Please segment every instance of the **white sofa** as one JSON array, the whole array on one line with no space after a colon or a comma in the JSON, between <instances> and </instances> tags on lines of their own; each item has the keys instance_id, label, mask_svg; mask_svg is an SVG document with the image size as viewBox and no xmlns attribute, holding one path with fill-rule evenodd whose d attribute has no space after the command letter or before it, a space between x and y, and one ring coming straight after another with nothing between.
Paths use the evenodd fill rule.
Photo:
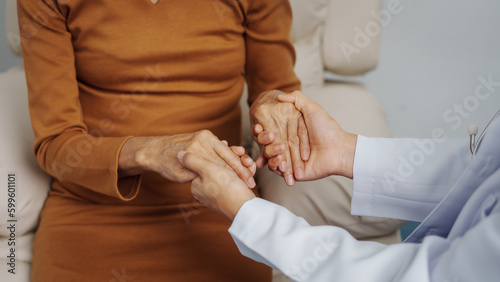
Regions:
<instances>
[{"instance_id":1,"label":"white sofa","mask_svg":"<svg viewBox=\"0 0 500 282\"><path fill-rule=\"evenodd\" d=\"M0 138L0 174L4 184L0 197L0 248L1 252L0 261L0 281L29 281L33 237L38 221L38 216L43 206L49 188L50 176L44 173L39 167L33 152L33 135L27 105L27 90L23 66L16 66L8 71L0 74L0 96L5 99L0 112L0 127L1 131ZM7 212L8 205L7 182L7 176L12 173L16 173L15 210L15 219L17 219L15 231L15 246L8 245L11 234L7 228L9 216ZM15 12L15 1L8 0L7 5L7 34L11 49L16 55L21 55ZM15 276L7 271L11 268L7 263L11 261L8 257L11 247L15 248Z\"/></svg>"},{"instance_id":2,"label":"white sofa","mask_svg":"<svg viewBox=\"0 0 500 282\"><path fill-rule=\"evenodd\" d=\"M296 70L303 83L303 91L326 108L346 130L369 136L390 136L384 110L376 99L363 85L352 82L342 82L341 76L334 77L334 82L325 80L325 70L333 74L354 76L363 74L376 66L378 58L379 34L362 35L358 33L376 20L373 14L381 9L381 0L372 1L354 0L291 0L294 13L294 21L291 35L297 52ZM16 193L16 275L8 274L7 241L11 234L4 226L7 222L7 192L1 192L0 209L0 249L2 253L0 260L0 281L29 281L29 270L31 258L32 242L39 215L49 188L50 177L39 168L32 151L33 138L27 104L27 92L23 67L19 65L0 75L0 94L4 101L0 111L1 137L0 172L4 180L10 172L16 173L17 186ZM263 197L281 204L308 220L312 224L331 224L343 226L355 236L361 239L375 239L381 242L390 243L399 241L399 233L397 229L402 223L394 220L350 216L350 199L352 191L352 181L338 177L330 177L323 180L298 184L293 188L287 187L281 178L265 170L261 170L258 175ZM12 51L21 57L15 0L7 0L7 33ZM346 56L346 46L354 47L357 51L350 56ZM246 134L248 136L248 115L244 114L243 122ZM244 109L248 109L244 97L241 102ZM362 36L366 41L359 45ZM277 280L285 279L277 275Z\"/></svg>"}]
</instances>

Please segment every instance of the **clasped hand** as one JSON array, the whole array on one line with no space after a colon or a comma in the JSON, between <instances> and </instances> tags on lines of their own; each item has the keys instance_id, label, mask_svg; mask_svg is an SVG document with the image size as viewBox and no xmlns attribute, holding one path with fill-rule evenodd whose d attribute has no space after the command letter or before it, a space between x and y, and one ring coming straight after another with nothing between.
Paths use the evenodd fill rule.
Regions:
<instances>
[{"instance_id":1,"label":"clasped hand","mask_svg":"<svg viewBox=\"0 0 500 282\"><path fill-rule=\"evenodd\" d=\"M270 170L284 177L285 181L289 186L293 186L296 180L300 181L317 179L332 174L345 174L349 177L353 173L346 172L345 155L345 149L337 150L346 140L353 137L342 130L335 120L333 120L321 106L310 100L299 91L288 94L278 91L262 93L250 109L251 124L254 138L262 149L257 162L257 167L261 168L267 163Z\"/></svg>"},{"instance_id":2,"label":"clasped hand","mask_svg":"<svg viewBox=\"0 0 500 282\"><path fill-rule=\"evenodd\" d=\"M184 167L177 158L178 153L182 151L188 151L196 154L220 166L221 168L234 171L243 182L250 188L255 187L254 175L256 170L256 166L253 160L247 155L242 147L228 147L227 141L220 141L214 134L207 130L203 130L196 132L167 136L145 137L135 137L128 140L122 148L119 158L120 177L140 174L146 172L156 172L168 180L181 183L186 183L190 182L196 178L198 174Z\"/></svg>"},{"instance_id":3,"label":"clasped hand","mask_svg":"<svg viewBox=\"0 0 500 282\"><path fill-rule=\"evenodd\" d=\"M276 102L286 107L291 105L296 110L302 113L304 124L307 128L308 147L310 151L307 160L303 162L303 173L298 180L314 180L331 175L341 175L352 178L354 158L357 136L346 132L316 103L308 99L300 91L289 94L278 93L275 97ZM179 152L178 157L183 166L199 175L193 182L191 188L193 195L205 205L229 219L233 220L241 206L247 201L255 197L245 184L232 169L227 169L204 158L195 153L187 152ZM275 140L286 140L281 134L279 127L268 130L263 126L260 130L256 130L256 138L261 146L262 151L258 161L265 162L264 158L271 164L278 164L284 160L282 155L285 151L286 145ZM282 121L274 120L274 126L288 124L286 120ZM294 114L290 114L291 119L298 119Z\"/></svg>"},{"instance_id":4,"label":"clasped hand","mask_svg":"<svg viewBox=\"0 0 500 282\"><path fill-rule=\"evenodd\" d=\"M307 130L302 113L291 103L283 103L278 100L278 96L286 94L277 90L261 93L252 105L250 109L250 119L252 131L252 135L259 145L261 149L260 155L256 162L258 168L263 167L267 163L270 170L282 176L289 186L293 186L296 179L302 179L304 176L304 164L309 158L310 152L308 135Z\"/></svg>"}]
</instances>

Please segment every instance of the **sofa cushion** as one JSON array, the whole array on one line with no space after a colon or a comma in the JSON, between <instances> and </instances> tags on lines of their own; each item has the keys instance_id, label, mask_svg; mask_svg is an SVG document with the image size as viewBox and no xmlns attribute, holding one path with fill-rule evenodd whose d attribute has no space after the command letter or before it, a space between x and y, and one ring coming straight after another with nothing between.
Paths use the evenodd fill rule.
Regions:
<instances>
[{"instance_id":1,"label":"sofa cushion","mask_svg":"<svg viewBox=\"0 0 500 282\"><path fill-rule=\"evenodd\" d=\"M296 60L295 71L302 84L302 88L315 87L322 86L324 82L323 75L324 71L322 53L322 44L323 28L326 15L326 9L328 0L311 0L307 1L299 0L290 0L293 13L293 20L291 32L291 39L294 44L296 53Z\"/></svg>"},{"instance_id":2,"label":"sofa cushion","mask_svg":"<svg viewBox=\"0 0 500 282\"><path fill-rule=\"evenodd\" d=\"M0 74L0 96L3 100L0 111L0 127L2 131L0 135L0 173L5 185L9 174L15 174L15 218L18 220L16 224L16 237L32 232L36 229L40 212L47 196L49 189L50 177L40 169L32 150L34 140L29 115L27 93L24 71L22 67L17 67ZM7 193L0 193L0 216L3 223L7 220L8 197ZM4 228L0 229L0 239L10 235L9 229Z\"/></svg>"},{"instance_id":3,"label":"sofa cushion","mask_svg":"<svg viewBox=\"0 0 500 282\"><path fill-rule=\"evenodd\" d=\"M319 28L323 26L326 18L327 12L327 8L329 0L290 0L293 16L293 20L291 32L291 36L292 42L296 42L300 40L304 39L315 33Z\"/></svg>"},{"instance_id":4,"label":"sofa cushion","mask_svg":"<svg viewBox=\"0 0 500 282\"><path fill-rule=\"evenodd\" d=\"M8 272L7 258L0 258L0 281L13 282L29 282L30 280L30 272L31 264L27 262L20 261L16 262L16 274L14 275Z\"/></svg>"},{"instance_id":5,"label":"sofa cushion","mask_svg":"<svg viewBox=\"0 0 500 282\"><path fill-rule=\"evenodd\" d=\"M377 66L379 55L379 43L381 30L381 26L378 15L381 13L388 13L388 11L381 11L382 5L382 0L373 1L359 0L329 0L328 14L325 24L323 47L323 53L325 68L333 73L341 75L361 75Z\"/></svg>"},{"instance_id":6,"label":"sofa cushion","mask_svg":"<svg viewBox=\"0 0 500 282\"><path fill-rule=\"evenodd\" d=\"M301 81L302 89L313 87L321 87L324 83L324 73L323 62L320 50L321 43L321 39L320 35L321 31L319 28L317 31L309 36L295 42L294 44L296 55L295 73Z\"/></svg>"}]
</instances>

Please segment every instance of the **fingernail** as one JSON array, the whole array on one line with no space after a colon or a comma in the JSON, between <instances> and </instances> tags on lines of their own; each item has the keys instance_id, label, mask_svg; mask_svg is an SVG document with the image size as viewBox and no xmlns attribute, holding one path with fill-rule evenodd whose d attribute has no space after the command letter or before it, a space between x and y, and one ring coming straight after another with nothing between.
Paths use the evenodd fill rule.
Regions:
<instances>
[{"instance_id":1,"label":"fingernail","mask_svg":"<svg viewBox=\"0 0 500 282\"><path fill-rule=\"evenodd\" d=\"M305 161L309 159L309 151L307 150L303 150L302 153L302 159Z\"/></svg>"},{"instance_id":2,"label":"fingernail","mask_svg":"<svg viewBox=\"0 0 500 282\"><path fill-rule=\"evenodd\" d=\"M294 179L292 175L288 175L286 178L286 181L289 186L293 186L294 184Z\"/></svg>"},{"instance_id":3,"label":"fingernail","mask_svg":"<svg viewBox=\"0 0 500 282\"><path fill-rule=\"evenodd\" d=\"M283 161L279 166L280 171L285 172L287 169L287 165L285 161Z\"/></svg>"},{"instance_id":4,"label":"fingernail","mask_svg":"<svg viewBox=\"0 0 500 282\"><path fill-rule=\"evenodd\" d=\"M304 170L303 172L302 168L298 168L296 171L296 175L299 180L303 178L304 174Z\"/></svg>"},{"instance_id":5,"label":"fingernail","mask_svg":"<svg viewBox=\"0 0 500 282\"><path fill-rule=\"evenodd\" d=\"M282 144L277 144L275 147L275 151L279 152L282 151Z\"/></svg>"},{"instance_id":6,"label":"fingernail","mask_svg":"<svg viewBox=\"0 0 500 282\"><path fill-rule=\"evenodd\" d=\"M249 177L248 184L250 188L254 188L256 185L255 181L253 177L251 177L250 179Z\"/></svg>"},{"instance_id":7,"label":"fingernail","mask_svg":"<svg viewBox=\"0 0 500 282\"><path fill-rule=\"evenodd\" d=\"M263 137L264 139L264 141L268 142L270 138L269 137L269 133L265 133Z\"/></svg>"}]
</instances>

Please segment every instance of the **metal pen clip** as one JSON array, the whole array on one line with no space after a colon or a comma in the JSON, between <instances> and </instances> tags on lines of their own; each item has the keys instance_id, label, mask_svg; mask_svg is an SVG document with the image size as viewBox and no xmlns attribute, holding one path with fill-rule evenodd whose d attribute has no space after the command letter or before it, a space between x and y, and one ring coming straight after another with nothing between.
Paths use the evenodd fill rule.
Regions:
<instances>
[{"instance_id":1,"label":"metal pen clip","mask_svg":"<svg viewBox=\"0 0 500 282\"><path fill-rule=\"evenodd\" d=\"M476 136L478 132L478 126L473 124L472 124L468 126L467 131L467 132L470 137L470 150L473 155L476 144Z\"/></svg>"},{"instance_id":2,"label":"metal pen clip","mask_svg":"<svg viewBox=\"0 0 500 282\"><path fill-rule=\"evenodd\" d=\"M476 125L470 125L467 129L470 136L470 146L473 158L475 154L480 143L486 132L488 128L495 119L500 116L500 109L493 117L489 122L478 138L477 142L476 143L475 136L476 136L478 131Z\"/></svg>"}]
</instances>

